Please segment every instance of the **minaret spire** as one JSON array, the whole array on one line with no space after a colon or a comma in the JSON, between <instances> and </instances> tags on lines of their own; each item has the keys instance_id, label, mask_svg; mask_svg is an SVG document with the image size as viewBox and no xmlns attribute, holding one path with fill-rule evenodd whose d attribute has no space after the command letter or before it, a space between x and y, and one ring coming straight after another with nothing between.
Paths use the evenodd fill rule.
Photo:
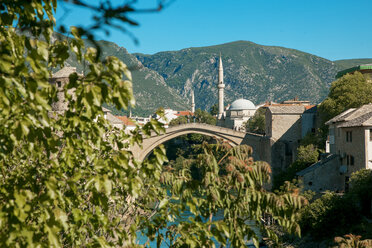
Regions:
<instances>
[{"instance_id":1,"label":"minaret spire","mask_svg":"<svg viewBox=\"0 0 372 248\"><path fill-rule=\"evenodd\" d=\"M194 90L192 90L191 93L191 108L192 108L191 112L194 113L195 111L195 103L194 94Z\"/></svg>"},{"instance_id":2,"label":"minaret spire","mask_svg":"<svg viewBox=\"0 0 372 248\"><path fill-rule=\"evenodd\" d=\"M223 78L223 68L221 54L220 55L219 61L218 76L218 119L220 119L223 117L224 109L224 90L225 86Z\"/></svg>"}]
</instances>

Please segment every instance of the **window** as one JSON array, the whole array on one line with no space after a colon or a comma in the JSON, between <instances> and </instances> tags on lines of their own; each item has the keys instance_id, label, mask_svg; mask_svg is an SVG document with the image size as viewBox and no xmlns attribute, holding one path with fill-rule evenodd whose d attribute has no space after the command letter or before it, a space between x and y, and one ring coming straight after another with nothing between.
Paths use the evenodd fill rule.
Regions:
<instances>
[{"instance_id":1,"label":"window","mask_svg":"<svg viewBox=\"0 0 372 248\"><path fill-rule=\"evenodd\" d=\"M347 176L345 176L345 192L348 192L349 188L349 177Z\"/></svg>"},{"instance_id":2,"label":"window","mask_svg":"<svg viewBox=\"0 0 372 248\"><path fill-rule=\"evenodd\" d=\"M60 88L61 86L61 82L59 80L57 83L57 87Z\"/></svg>"},{"instance_id":3,"label":"window","mask_svg":"<svg viewBox=\"0 0 372 248\"><path fill-rule=\"evenodd\" d=\"M369 140L372 141L372 129L370 129L369 132Z\"/></svg>"},{"instance_id":4,"label":"window","mask_svg":"<svg viewBox=\"0 0 372 248\"><path fill-rule=\"evenodd\" d=\"M352 131L346 131L346 142L352 142Z\"/></svg>"},{"instance_id":5,"label":"window","mask_svg":"<svg viewBox=\"0 0 372 248\"><path fill-rule=\"evenodd\" d=\"M350 155L348 155L346 156L347 164L348 165L354 165L354 156Z\"/></svg>"}]
</instances>

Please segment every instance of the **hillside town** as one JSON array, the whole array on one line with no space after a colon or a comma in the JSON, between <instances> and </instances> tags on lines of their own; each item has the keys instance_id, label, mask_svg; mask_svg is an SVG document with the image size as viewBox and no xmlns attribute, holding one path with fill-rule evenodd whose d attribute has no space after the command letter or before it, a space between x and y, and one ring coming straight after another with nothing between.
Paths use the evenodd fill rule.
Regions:
<instances>
[{"instance_id":1,"label":"hillside town","mask_svg":"<svg viewBox=\"0 0 372 248\"><path fill-rule=\"evenodd\" d=\"M338 192L345 192L349 187L349 181L352 173L362 169L372 169L372 103L356 108L349 109L326 122L329 130L325 152L320 155L320 161L297 173L298 178L303 181L303 190L311 190L317 192L324 192L328 190ZM222 58L220 56L218 72L219 77L218 84L218 106L217 125L239 131L245 131L245 125L248 120L253 117L257 109L261 108L265 109L265 131L264 136L273 140L270 148L274 159L260 158L271 163L273 169L283 170L296 160L296 152L302 139L309 133L315 133L320 127L321 120L317 112L317 105L311 105L309 101L300 100L296 98L279 103L268 102L255 106L250 100L242 99L237 99L226 107L224 105L224 91ZM195 122L195 99L192 93L190 110L180 110L164 109L164 116L161 117L155 114L146 117L130 116L114 116L109 109L103 108L104 116L114 127L128 131L134 130L137 125L144 125L152 118L158 119L167 129L171 121L181 116L187 117L189 123ZM347 73L361 72L371 83L372 77L372 65L362 65L338 72L336 78L340 78ZM57 83L59 87L63 88L63 83L76 68L65 67L53 75L52 83ZM62 105L67 103L55 104L55 110L60 111ZM63 97L59 101L64 102Z\"/></svg>"},{"instance_id":2,"label":"hillside town","mask_svg":"<svg viewBox=\"0 0 372 248\"><path fill-rule=\"evenodd\" d=\"M95 1L15 0L0 2L0 247L60 248L65 247L212 248L216 247L297 248L372 248L372 58L370 25L372 2L353 4L346 0L297 2L269 0L265 1L190 1L186 0L128 1L99 0Z\"/></svg>"}]
</instances>

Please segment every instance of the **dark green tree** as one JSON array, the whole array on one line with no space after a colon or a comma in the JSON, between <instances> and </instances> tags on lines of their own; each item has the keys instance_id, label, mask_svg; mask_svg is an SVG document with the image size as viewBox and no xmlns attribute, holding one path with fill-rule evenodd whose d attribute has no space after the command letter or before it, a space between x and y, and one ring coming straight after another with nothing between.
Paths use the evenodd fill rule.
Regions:
<instances>
[{"instance_id":1,"label":"dark green tree","mask_svg":"<svg viewBox=\"0 0 372 248\"><path fill-rule=\"evenodd\" d=\"M210 107L209 113L213 116L216 116L218 113L218 104L217 103L213 105Z\"/></svg>"},{"instance_id":2,"label":"dark green tree","mask_svg":"<svg viewBox=\"0 0 372 248\"><path fill-rule=\"evenodd\" d=\"M352 196L352 200L358 205L360 206L362 214L366 216L371 216L372 190L372 171L368 169L362 169L352 174L350 182L350 190L348 194Z\"/></svg>"},{"instance_id":3,"label":"dark green tree","mask_svg":"<svg viewBox=\"0 0 372 248\"><path fill-rule=\"evenodd\" d=\"M174 126L188 123L188 118L184 116L180 116L170 121L169 126ZM190 121L190 116L189 119Z\"/></svg>"},{"instance_id":4,"label":"dark green tree","mask_svg":"<svg viewBox=\"0 0 372 248\"><path fill-rule=\"evenodd\" d=\"M296 173L308 167L314 163L318 161L319 153L319 149L318 151L317 147L312 144L305 146L299 146L297 150L297 158L295 162L294 162L287 168L276 175L275 176L273 182L273 189L276 190L280 188L286 181L290 182L296 178Z\"/></svg>"},{"instance_id":5,"label":"dark green tree","mask_svg":"<svg viewBox=\"0 0 372 248\"><path fill-rule=\"evenodd\" d=\"M253 117L247 121L246 125L246 129L249 133L250 132L261 134L265 134L265 117L266 109L264 108L259 108L255 113Z\"/></svg>"},{"instance_id":6,"label":"dark green tree","mask_svg":"<svg viewBox=\"0 0 372 248\"><path fill-rule=\"evenodd\" d=\"M200 108L196 109L196 110L194 114L195 116L195 121L199 123L204 123L212 125L216 125L217 120L216 119L216 118L206 111L202 110Z\"/></svg>"},{"instance_id":7,"label":"dark green tree","mask_svg":"<svg viewBox=\"0 0 372 248\"><path fill-rule=\"evenodd\" d=\"M201 162L206 166L202 184L196 185L191 182L187 169L180 173L161 167L166 159L164 148L155 149L152 157L142 162L135 160L130 150L133 145L140 144L144 136L164 132L162 125L154 120L128 134L114 128L103 118L102 105L107 104L122 109L134 104L131 73L125 64L114 56L102 57L98 47L85 47L82 35L94 40L90 32L100 27L100 23L114 24L121 20L126 24L136 24L126 15L135 11L130 1L115 7L106 0L95 6L77 0L71 2L100 13L94 19L98 24L90 29L71 27L71 39L54 39L56 0L14 0L0 2L0 209L0 247L138 247L136 237L138 231L146 232L149 240L157 239L159 246L164 240L164 234L160 231L189 207L195 217L192 221L185 221L176 228L167 232L168 237L179 247L199 247L212 245L214 239L225 245L228 238L234 247L246 244L246 238L255 237L250 228L245 225L243 217L259 221L262 210L271 213L286 230L299 233L298 226L294 220L295 211L301 206L301 198L289 194L282 198L264 191L262 184L268 180L269 165L260 165L242 168L243 163L248 162L246 154L236 149L229 153L236 169L231 170L230 177L223 180L219 178L219 163L207 148ZM57 89L49 83L51 71L63 67L70 56L75 56L80 63L86 62L90 70L82 77L73 72L62 92L69 101L66 111L61 115L52 112L51 104L57 99ZM205 223L205 216L222 207L227 215L226 220ZM164 184L172 185L172 199L168 195ZM206 122L211 119L200 112L200 119ZM155 211L157 215L150 219L150 213ZM68 92L74 88L73 96Z\"/></svg>"},{"instance_id":8,"label":"dark green tree","mask_svg":"<svg viewBox=\"0 0 372 248\"><path fill-rule=\"evenodd\" d=\"M372 102L372 83L367 81L365 77L359 72L355 72L354 74L347 74L332 83L328 97L323 101L319 107L320 112L324 121L324 122L330 119L346 110L350 108L356 108L361 106Z\"/></svg>"}]
</instances>

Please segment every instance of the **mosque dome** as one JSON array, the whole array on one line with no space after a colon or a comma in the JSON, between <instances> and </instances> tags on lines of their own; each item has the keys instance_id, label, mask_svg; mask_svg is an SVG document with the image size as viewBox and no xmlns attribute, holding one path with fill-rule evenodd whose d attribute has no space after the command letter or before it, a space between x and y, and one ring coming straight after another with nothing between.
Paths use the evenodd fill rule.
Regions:
<instances>
[{"instance_id":1,"label":"mosque dome","mask_svg":"<svg viewBox=\"0 0 372 248\"><path fill-rule=\"evenodd\" d=\"M233 102L230 107L229 110L255 110L256 108L254 104L250 101L245 99L238 99Z\"/></svg>"}]
</instances>

